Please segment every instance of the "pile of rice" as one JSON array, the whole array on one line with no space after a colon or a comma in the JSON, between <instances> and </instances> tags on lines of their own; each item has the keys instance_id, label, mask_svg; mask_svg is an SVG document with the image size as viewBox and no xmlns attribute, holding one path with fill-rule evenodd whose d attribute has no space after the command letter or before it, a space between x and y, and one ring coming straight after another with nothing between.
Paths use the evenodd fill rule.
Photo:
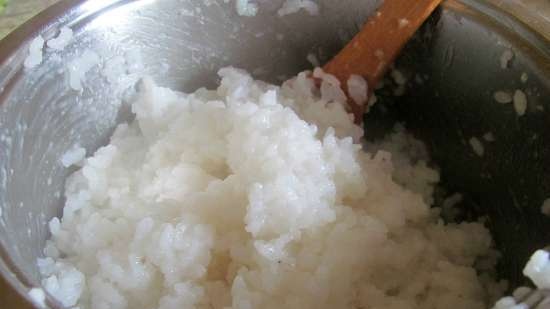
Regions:
<instances>
[{"instance_id":1,"label":"pile of rice","mask_svg":"<svg viewBox=\"0 0 550 309\"><path fill-rule=\"evenodd\" d=\"M66 202L61 219L54 218L49 225L52 235L44 250L46 257L38 261L45 290L65 306L96 309L180 308L278 308L349 308L382 309L439 308L486 309L503 287L491 278L496 255L489 232L481 223L444 224L437 208L432 208L434 187L440 176L428 166L423 155L405 156L405 152L423 153L422 146L401 130L393 134L383 143L362 148L359 144L362 132L340 102L326 99L305 72L279 87L254 80L245 72L231 68L220 69L221 83L217 90L200 89L191 94L179 93L144 80L132 108L137 118L131 123L118 125L109 144L81 163L82 167L66 181Z\"/></svg>"}]
</instances>

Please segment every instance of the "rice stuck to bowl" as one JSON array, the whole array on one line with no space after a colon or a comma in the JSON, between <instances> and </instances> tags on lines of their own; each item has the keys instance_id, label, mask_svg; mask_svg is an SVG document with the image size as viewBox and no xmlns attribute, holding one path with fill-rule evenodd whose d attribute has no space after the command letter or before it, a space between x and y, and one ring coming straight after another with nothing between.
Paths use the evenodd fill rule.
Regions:
<instances>
[{"instance_id":1,"label":"rice stuck to bowl","mask_svg":"<svg viewBox=\"0 0 550 309\"><path fill-rule=\"evenodd\" d=\"M132 123L119 125L107 145L79 163L83 166L66 180L66 202L61 219L54 218L49 225L52 236L44 249L46 257L38 261L46 291L65 306L96 309L149 308L232 308L236 309L271 308L363 308L367 309L452 308L476 309L486 308L503 287L491 277L497 255L489 233L482 223L444 223L433 204L433 190L439 178L438 172L428 166L424 155L411 156L406 153L424 154L423 145L400 129L378 145L360 146L362 128L356 126L342 103L324 98L306 72L278 87L254 80L246 72L231 68L220 70L221 83L217 90L200 89L189 95L156 86L152 81L143 81L132 109L136 117Z\"/></svg>"}]
</instances>

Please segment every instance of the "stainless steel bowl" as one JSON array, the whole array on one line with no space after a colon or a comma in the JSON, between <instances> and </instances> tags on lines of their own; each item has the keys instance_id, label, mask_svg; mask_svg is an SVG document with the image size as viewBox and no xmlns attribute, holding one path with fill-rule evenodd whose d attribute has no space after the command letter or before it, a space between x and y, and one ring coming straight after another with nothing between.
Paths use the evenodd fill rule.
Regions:
<instances>
[{"instance_id":1,"label":"stainless steel bowl","mask_svg":"<svg viewBox=\"0 0 550 309\"><path fill-rule=\"evenodd\" d=\"M188 91L201 86L213 86L217 78L216 71L223 66L232 65L252 71L259 78L272 82L278 82L308 67L306 55L313 51L323 61L339 50L374 10L378 1L340 0L321 0L321 16L312 17L302 13L280 18L274 13L283 0L260 0L260 14L255 17L238 17L232 2L181 0L87 0L60 2L21 27L0 43L0 263L0 272L13 288L25 298L30 287L40 285L36 263L48 234L45 222L60 213L63 202L63 181L72 170L63 168L59 161L60 156L75 144L84 146L89 154L106 141L116 123L130 119L125 100L132 91L132 81L121 81L123 87L106 81L97 68L88 73L82 94L68 88L64 69L67 62L82 54L85 49L92 49L107 58L137 50L143 56L134 70L151 76L161 85ZM521 269L531 251L549 243L550 219L539 214L542 201L550 196L550 46L544 17L531 19L509 14L503 9L521 2L499 1L448 0L411 43L397 65L412 77L419 74L423 83L411 82L405 96L396 99L381 89L379 93L382 102L367 118L367 135L374 137L385 131L397 120L406 122L409 129L427 142L442 173L444 186L448 192L462 192L466 198L462 204L465 218L484 216L503 255L499 267L500 275L515 284L522 282ZM30 40L39 33L50 39L64 24L76 31L72 42L62 53L46 52L43 64L31 70L22 68ZM526 116L518 117L512 107L494 103L492 93L502 89L522 89L528 94L529 106ZM468 144L469 137L482 135L492 131L497 141L487 144L484 157L475 156ZM515 55L510 68L502 70L499 57L506 49L512 49ZM526 84L520 81L520 75L525 72L530 77Z\"/></svg>"}]
</instances>

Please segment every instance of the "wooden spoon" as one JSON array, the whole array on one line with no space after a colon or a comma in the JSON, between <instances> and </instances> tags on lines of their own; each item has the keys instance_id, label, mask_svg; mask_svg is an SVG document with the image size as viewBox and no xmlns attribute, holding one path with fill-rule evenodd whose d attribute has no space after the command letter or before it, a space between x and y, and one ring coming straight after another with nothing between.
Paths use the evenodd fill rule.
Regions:
<instances>
[{"instance_id":1,"label":"wooden spoon","mask_svg":"<svg viewBox=\"0 0 550 309\"><path fill-rule=\"evenodd\" d=\"M341 84L343 90L347 92L347 82L351 75L355 74L363 77L367 82L370 95L404 46L440 3L443 0L385 0L375 15L370 18L360 31L334 58L324 65L323 70L337 77ZM361 123L366 108L365 104L350 103L356 122Z\"/></svg>"}]
</instances>

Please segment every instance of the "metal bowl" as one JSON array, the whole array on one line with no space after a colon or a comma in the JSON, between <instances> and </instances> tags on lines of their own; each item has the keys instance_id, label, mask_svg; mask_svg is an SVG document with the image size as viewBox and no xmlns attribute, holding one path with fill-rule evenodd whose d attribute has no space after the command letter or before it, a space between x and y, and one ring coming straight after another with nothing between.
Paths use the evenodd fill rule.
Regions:
<instances>
[{"instance_id":1,"label":"metal bowl","mask_svg":"<svg viewBox=\"0 0 550 309\"><path fill-rule=\"evenodd\" d=\"M135 74L147 74L164 86L189 91L201 86L213 86L217 80L216 71L223 66L231 65L249 70L258 78L277 83L308 67L306 56L313 51L323 62L340 49L374 10L377 1L341 0L321 0L321 17L300 13L279 19L275 13L282 1L259 0L261 13L254 17L239 17L231 2L182 0L105 0L68 0L60 2L21 27L0 43L0 263L0 273L15 290L25 298L30 287L40 285L36 262L48 237L46 221L62 212L64 179L73 170L62 167L58 158L75 144L83 145L90 154L107 140L115 125L131 118L124 100L132 93L134 79L107 81L97 66L87 74L82 92L71 90L66 80L65 65L88 49L97 52L105 59L137 51L141 58L129 64ZM397 120L402 121L429 145L435 161L442 171L443 185L448 192L464 193L463 218L484 217L502 254L498 273L514 285L522 282L521 269L532 251L549 243L550 219L540 214L540 205L550 194L550 45L544 19L509 15L503 8L514 5L514 1L497 1L500 7L481 0L448 0L409 45L397 65L412 78L405 96L396 98L383 89L379 90L380 103L367 117L367 136L376 137ZM63 52L46 51L41 65L32 69L22 67L31 39L40 33L45 39L53 37L61 26L71 26L76 36ZM497 104L492 97L495 90L524 90L528 97L528 112L519 118L511 105ZM468 144L469 137L480 137L487 132L492 132L497 141L485 144L485 156L477 156ZM514 50L514 58L507 69L501 69L500 56L507 49ZM519 79L523 72L529 76L525 84ZM50 307L58 306L49 299Z\"/></svg>"}]
</instances>

